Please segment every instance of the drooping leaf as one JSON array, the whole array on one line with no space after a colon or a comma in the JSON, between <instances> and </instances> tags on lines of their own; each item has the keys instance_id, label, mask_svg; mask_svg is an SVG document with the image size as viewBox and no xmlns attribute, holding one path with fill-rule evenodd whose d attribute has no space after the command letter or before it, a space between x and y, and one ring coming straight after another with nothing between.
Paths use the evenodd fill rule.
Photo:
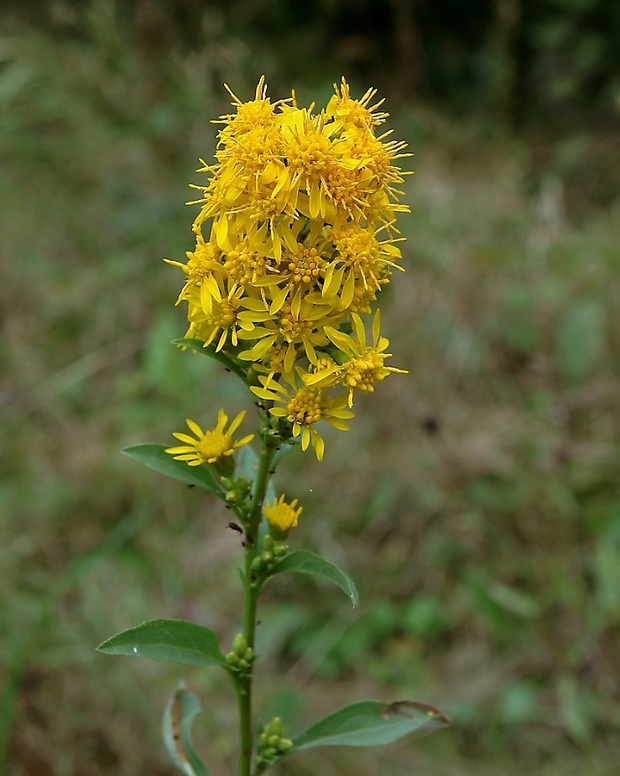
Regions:
<instances>
[{"instance_id":1,"label":"drooping leaf","mask_svg":"<svg viewBox=\"0 0 620 776\"><path fill-rule=\"evenodd\" d=\"M161 661L199 666L214 665L226 666L216 634L207 627L189 621L170 619L159 619L146 622L136 627L117 634L101 644L97 649L101 652L108 654L139 656Z\"/></svg>"},{"instance_id":2,"label":"drooping leaf","mask_svg":"<svg viewBox=\"0 0 620 776\"><path fill-rule=\"evenodd\" d=\"M388 744L404 736L416 733L427 732L448 725L449 721L440 711L426 704L414 701L399 701L388 704L376 701L363 701L345 707L329 715L312 726L293 740L292 752L322 746L342 745L347 746L371 746Z\"/></svg>"},{"instance_id":3,"label":"drooping leaf","mask_svg":"<svg viewBox=\"0 0 620 776\"><path fill-rule=\"evenodd\" d=\"M123 449L122 452L134 460L157 472L161 473L185 483L207 489L221 498L225 498L225 491L219 484L209 469L205 466L190 467L186 462L174 459L172 455L165 452L167 446L156 444L140 444Z\"/></svg>"},{"instance_id":4,"label":"drooping leaf","mask_svg":"<svg viewBox=\"0 0 620 776\"><path fill-rule=\"evenodd\" d=\"M186 776L209 776L209 770L195 752L192 745L191 728L194 717L202 712L200 701L194 693L186 691L182 685L176 690L171 695L165 709L162 722L162 734L166 749L172 760L179 770Z\"/></svg>"},{"instance_id":5,"label":"drooping leaf","mask_svg":"<svg viewBox=\"0 0 620 776\"><path fill-rule=\"evenodd\" d=\"M294 572L322 577L336 584L351 600L353 607L357 606L360 598L355 584L350 576L333 563L320 556L305 550L299 550L284 556L274 564L272 573Z\"/></svg>"}]
</instances>

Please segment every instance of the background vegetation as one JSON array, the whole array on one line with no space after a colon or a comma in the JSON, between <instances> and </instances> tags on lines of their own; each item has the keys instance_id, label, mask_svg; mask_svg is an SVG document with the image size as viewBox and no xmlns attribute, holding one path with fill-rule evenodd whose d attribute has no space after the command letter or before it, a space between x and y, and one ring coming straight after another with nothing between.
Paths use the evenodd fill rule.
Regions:
<instances>
[{"instance_id":1,"label":"background vegetation","mask_svg":"<svg viewBox=\"0 0 620 776\"><path fill-rule=\"evenodd\" d=\"M324 464L293 452L285 466L306 512L293 543L318 550L350 570L362 589L361 609L293 580L273 585L261 645L272 675L263 685L264 715L282 710L300 726L336 704L368 697L417 697L440 706L455 720L452 730L375 753L324 750L281 766L283 775L403 774L596 776L616 773L620 750L620 586L619 391L620 145L618 130L620 5L602 0L390 1L317 0L299 6L284 1L30 2L3 5L0 46L1 368L2 478L0 485L0 679L0 768L12 776L172 774L160 744L157 718L170 689L182 677L204 698L202 748L218 773L231 772L230 730L236 714L215 674L96 655L94 647L112 633L154 616L203 619L226 639L236 630L235 566L239 540L218 506L123 459L116 451L134 442L166 442L187 416L207 421L224 396L231 413L248 405L225 374L167 344L184 331L183 313L173 307L181 279L161 258L182 259L191 242L192 211L183 205L198 157L212 154L215 128L208 121L227 109L224 79L246 100L263 71L276 98L296 87L302 102L322 101L344 72L358 95L373 84L387 96L396 137L407 139L416 154L406 196L415 210L404 222L406 275L395 278L384 319L396 365L410 369L409 377L392 377L361 407L351 433L330 435Z\"/></svg>"}]
</instances>

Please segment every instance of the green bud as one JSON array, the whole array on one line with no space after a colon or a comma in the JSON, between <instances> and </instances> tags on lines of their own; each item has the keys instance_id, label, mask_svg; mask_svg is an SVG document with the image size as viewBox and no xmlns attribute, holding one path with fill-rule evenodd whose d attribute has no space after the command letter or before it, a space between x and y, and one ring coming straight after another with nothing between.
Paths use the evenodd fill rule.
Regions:
<instances>
[{"instance_id":1,"label":"green bud","mask_svg":"<svg viewBox=\"0 0 620 776\"><path fill-rule=\"evenodd\" d=\"M241 633L237 633L234 637L232 643L232 650L237 656L242 657L245 652L248 648L246 637Z\"/></svg>"},{"instance_id":2,"label":"green bud","mask_svg":"<svg viewBox=\"0 0 620 776\"><path fill-rule=\"evenodd\" d=\"M284 730L282 720L278 715L271 720L266 729L268 730L270 734L276 734L280 736L283 734Z\"/></svg>"},{"instance_id":3,"label":"green bud","mask_svg":"<svg viewBox=\"0 0 620 776\"><path fill-rule=\"evenodd\" d=\"M242 496L247 496L250 492L251 488L251 484L244 477L239 477L236 481L236 486L238 490Z\"/></svg>"}]
</instances>

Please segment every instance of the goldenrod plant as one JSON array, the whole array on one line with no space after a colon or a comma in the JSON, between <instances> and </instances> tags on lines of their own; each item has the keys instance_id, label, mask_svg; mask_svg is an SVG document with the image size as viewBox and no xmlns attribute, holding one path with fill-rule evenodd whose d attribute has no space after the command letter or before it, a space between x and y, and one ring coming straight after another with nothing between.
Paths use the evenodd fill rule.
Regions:
<instances>
[{"instance_id":1,"label":"goldenrod plant","mask_svg":"<svg viewBox=\"0 0 620 776\"><path fill-rule=\"evenodd\" d=\"M176 445L137 445L124 451L132 458L157 471L212 492L234 513L236 529L243 534L243 608L239 631L225 651L215 633L204 625L180 620L153 620L114 636L98 647L104 653L131 655L196 666L218 666L228 674L236 691L239 714L239 776L256 776L289 754L313 747L332 745L367 746L388 743L406 735L446 724L442 712L416 701L361 701L338 710L294 736L279 717L259 723L254 719L253 684L258 665L255 644L258 602L264 586L280 573L293 572L323 577L342 589L355 607L359 596L351 577L328 560L305 549L291 550L287 539L303 513L297 499L276 491L272 482L282 453L297 446L323 460L326 446L320 430L322 422L346 432L358 393L369 393L390 374L406 371L389 365L388 341L382 334L378 297L396 269L401 271L397 215L409 209L398 201L404 174L395 162L406 155L405 143L389 139L390 132L376 133L387 117L371 88L359 99L354 99L344 78L323 110L299 107L295 96L272 103L262 77L252 100L243 103L232 93L234 113L222 117L214 164L200 163L206 181L197 186L199 211L192 226L196 242L185 263L168 261L182 270L185 280L176 304L187 304L188 330L177 346L217 359L246 386L259 415L255 430L248 434L245 410L230 420L225 408L220 409L214 426L206 429L193 419L186 419L187 431L175 432ZM174 763L186 776L205 776L210 772L192 747L190 727L201 706L196 695L181 687L174 692L164 713L163 738Z\"/></svg>"}]
</instances>

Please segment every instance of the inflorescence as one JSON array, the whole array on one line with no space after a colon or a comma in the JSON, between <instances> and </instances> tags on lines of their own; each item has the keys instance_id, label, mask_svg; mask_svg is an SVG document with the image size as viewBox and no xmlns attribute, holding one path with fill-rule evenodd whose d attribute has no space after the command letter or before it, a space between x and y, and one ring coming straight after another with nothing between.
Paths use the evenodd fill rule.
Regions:
<instances>
[{"instance_id":1,"label":"inflorescence","mask_svg":"<svg viewBox=\"0 0 620 776\"><path fill-rule=\"evenodd\" d=\"M363 316L370 316L380 291L389 281L400 255L396 215L409 209L398 201L403 173L394 162L405 155L405 143L388 139L391 132L375 133L387 116L373 101L375 90L368 90L360 100L353 99L344 78L323 110L299 107L294 93L288 99L271 102L262 77L253 100L243 103L231 92L235 112L222 117L215 164L200 163L208 182L198 187L200 211L193 224L196 242L185 263L169 262L182 268L187 279L177 301L187 303L189 327L186 335L246 366L250 388L280 422L287 422L291 438L299 438L304 451L311 445L321 460L325 445L315 426L320 419L347 431L356 392L373 392L375 383L400 370L386 365L388 340L380 334L380 311L376 310L371 323L372 337L367 339ZM191 466L202 456L198 443L184 435L177 437L192 448L182 450Z\"/></svg>"}]
</instances>

